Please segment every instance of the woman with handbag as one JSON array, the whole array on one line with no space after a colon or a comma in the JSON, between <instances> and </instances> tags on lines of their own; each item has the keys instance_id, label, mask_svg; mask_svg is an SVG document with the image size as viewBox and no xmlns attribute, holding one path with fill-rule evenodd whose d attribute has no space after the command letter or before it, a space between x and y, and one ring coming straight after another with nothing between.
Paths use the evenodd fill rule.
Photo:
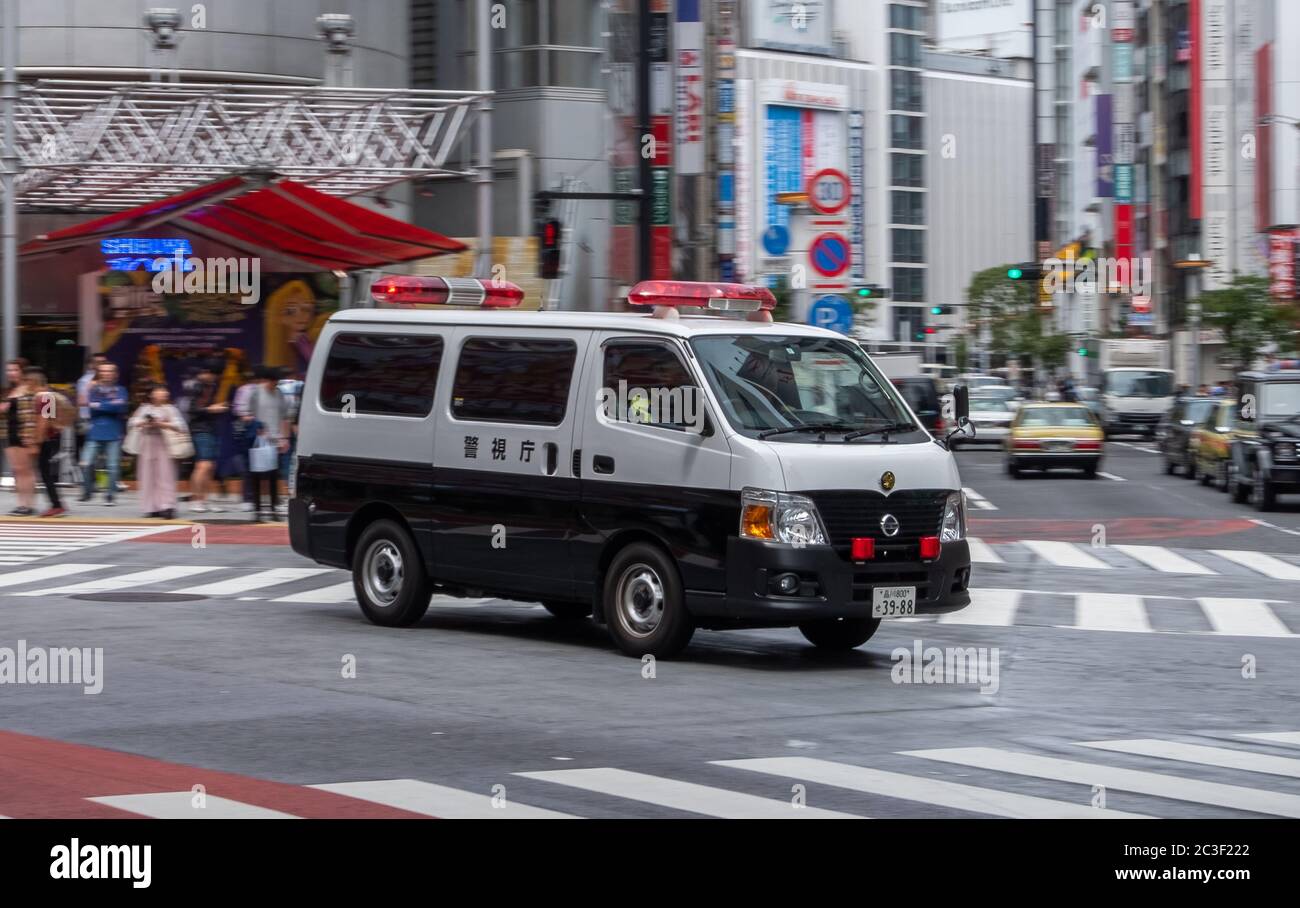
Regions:
<instances>
[{"instance_id":1,"label":"woman with handbag","mask_svg":"<svg viewBox=\"0 0 1300 908\"><path fill-rule=\"evenodd\" d=\"M177 476L176 459L194 453L188 431L178 409L170 403L169 389L164 385L156 383L150 390L147 401L138 408L128 423L128 435L123 449L137 456L137 474L141 505L147 517L174 518L177 496Z\"/></svg>"}]
</instances>

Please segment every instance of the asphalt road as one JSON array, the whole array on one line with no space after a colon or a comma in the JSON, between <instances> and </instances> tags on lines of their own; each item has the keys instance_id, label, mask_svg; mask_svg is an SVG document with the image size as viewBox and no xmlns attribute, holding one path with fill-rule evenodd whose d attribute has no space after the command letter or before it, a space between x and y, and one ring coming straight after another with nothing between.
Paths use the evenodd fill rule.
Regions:
<instances>
[{"instance_id":1,"label":"asphalt road","mask_svg":"<svg viewBox=\"0 0 1300 908\"><path fill-rule=\"evenodd\" d=\"M1100 810L1165 817L1300 815L1300 680L1294 670L1300 635L1300 497L1282 499L1280 511L1262 516L1219 492L1162 472L1157 458L1138 443L1108 445L1104 478L1009 478L995 450L959 453L964 484L973 492L972 535L981 540L974 576L977 603L954 620L891 620L865 647L846 655L819 654L795 631L699 632L682 659L648 667L620 655L593 623L563 623L529 603L438 601L418 627L395 631L369 625L347 598L342 572L318 572L270 533L213 532L204 548L193 548L189 527L9 559L0 569L0 645L103 647L103 691L93 696L72 685L0 685L0 729L0 747L0 816L185 814L193 784L218 797L205 815L271 808L295 815L353 815L373 807L447 816L820 816L1108 815ZM985 684L901 672L893 653L973 646L988 659ZM310 784L332 786L316 800L293 800L292 792ZM12 547L17 533L59 532L10 523L0 525ZM267 790L241 778L293 786Z\"/></svg>"}]
</instances>

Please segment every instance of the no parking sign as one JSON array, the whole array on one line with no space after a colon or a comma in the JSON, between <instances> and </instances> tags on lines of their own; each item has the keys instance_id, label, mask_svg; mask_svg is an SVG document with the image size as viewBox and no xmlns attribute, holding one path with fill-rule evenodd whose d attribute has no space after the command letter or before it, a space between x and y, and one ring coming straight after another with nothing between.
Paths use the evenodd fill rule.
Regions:
<instances>
[{"instance_id":1,"label":"no parking sign","mask_svg":"<svg viewBox=\"0 0 1300 908\"><path fill-rule=\"evenodd\" d=\"M809 250L809 259L812 266L819 274L831 278L841 275L850 267L852 256L848 239L842 234L828 232L820 235L814 240Z\"/></svg>"}]
</instances>

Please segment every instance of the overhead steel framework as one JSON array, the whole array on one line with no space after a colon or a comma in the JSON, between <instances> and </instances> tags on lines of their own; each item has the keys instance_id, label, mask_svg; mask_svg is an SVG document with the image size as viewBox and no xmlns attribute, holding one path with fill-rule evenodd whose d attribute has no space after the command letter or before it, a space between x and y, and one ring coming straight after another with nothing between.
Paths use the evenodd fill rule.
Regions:
<instances>
[{"instance_id":1,"label":"overhead steel framework","mask_svg":"<svg viewBox=\"0 0 1300 908\"><path fill-rule=\"evenodd\" d=\"M244 171L272 172L330 194L350 197L414 178L472 177L475 173L450 166L453 152L491 92L348 88L227 83L161 83L50 79L21 86L15 113L16 151L19 161L15 195L19 208L30 210L110 211L130 208Z\"/></svg>"}]
</instances>

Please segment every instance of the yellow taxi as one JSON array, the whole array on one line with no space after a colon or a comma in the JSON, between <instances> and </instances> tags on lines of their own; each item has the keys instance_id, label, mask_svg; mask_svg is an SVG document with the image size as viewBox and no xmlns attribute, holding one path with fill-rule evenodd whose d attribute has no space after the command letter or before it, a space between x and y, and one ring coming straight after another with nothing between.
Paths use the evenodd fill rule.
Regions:
<instances>
[{"instance_id":1,"label":"yellow taxi","mask_svg":"<svg viewBox=\"0 0 1300 908\"><path fill-rule=\"evenodd\" d=\"M1007 473L1018 479L1024 469L1032 469L1044 471L1057 468L1081 469L1088 478L1094 478L1101 463L1104 435L1102 427L1090 409L1085 404L1058 402L1023 404L1017 411L1005 443Z\"/></svg>"},{"instance_id":2,"label":"yellow taxi","mask_svg":"<svg viewBox=\"0 0 1300 908\"><path fill-rule=\"evenodd\" d=\"M1228 485L1228 467L1231 460L1231 446L1237 401L1218 400L1198 426L1193 429L1188 445L1193 464L1192 474L1203 485L1212 485L1226 492Z\"/></svg>"}]
</instances>

